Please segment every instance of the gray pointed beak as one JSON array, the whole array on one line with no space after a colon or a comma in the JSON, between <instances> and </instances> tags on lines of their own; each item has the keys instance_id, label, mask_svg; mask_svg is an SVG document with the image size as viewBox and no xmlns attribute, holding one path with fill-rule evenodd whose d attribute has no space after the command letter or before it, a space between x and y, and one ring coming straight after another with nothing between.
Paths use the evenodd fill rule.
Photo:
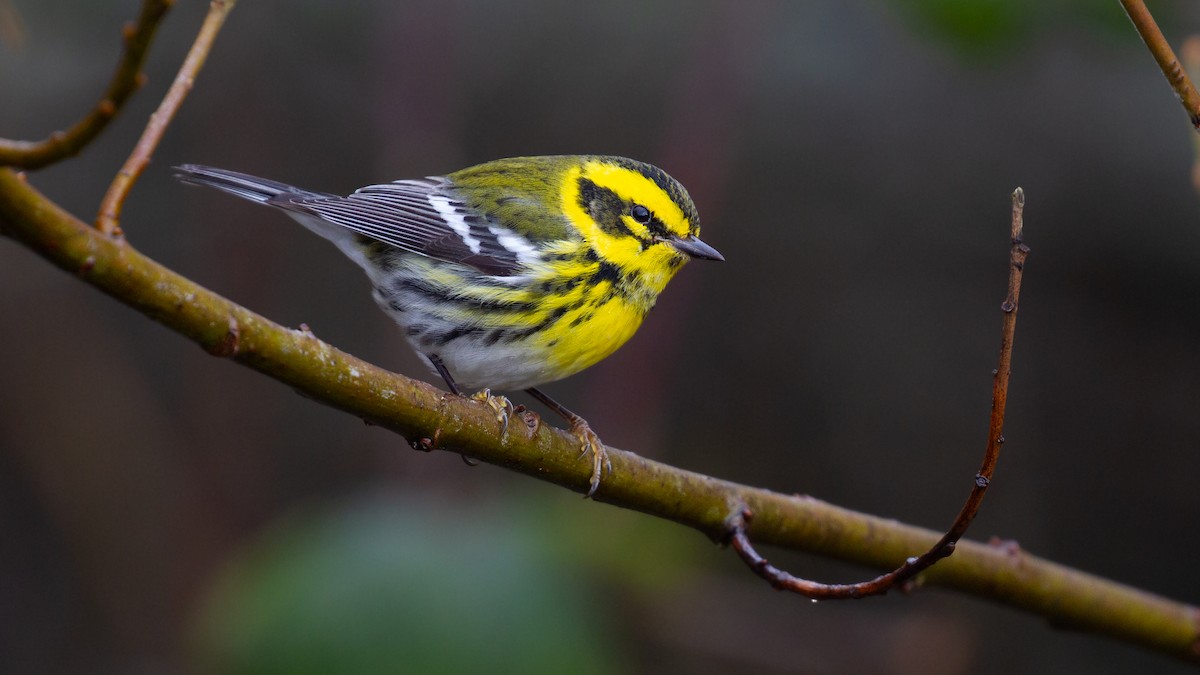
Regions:
<instances>
[{"instance_id":1,"label":"gray pointed beak","mask_svg":"<svg viewBox=\"0 0 1200 675\"><path fill-rule=\"evenodd\" d=\"M672 237L664 240L678 251L692 258L709 260L724 261L724 257L715 249L694 236L690 236L683 238Z\"/></svg>"}]
</instances>

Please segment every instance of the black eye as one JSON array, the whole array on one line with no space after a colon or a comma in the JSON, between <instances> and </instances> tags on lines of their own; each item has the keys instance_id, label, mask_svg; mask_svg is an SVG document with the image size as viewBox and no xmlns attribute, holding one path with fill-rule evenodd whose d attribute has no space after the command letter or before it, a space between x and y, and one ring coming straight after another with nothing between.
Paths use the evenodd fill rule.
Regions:
<instances>
[{"instance_id":1,"label":"black eye","mask_svg":"<svg viewBox=\"0 0 1200 675\"><path fill-rule=\"evenodd\" d=\"M649 223L652 219L652 215L648 208L638 204L636 204L631 207L630 213L631 217L637 222L644 225Z\"/></svg>"}]
</instances>

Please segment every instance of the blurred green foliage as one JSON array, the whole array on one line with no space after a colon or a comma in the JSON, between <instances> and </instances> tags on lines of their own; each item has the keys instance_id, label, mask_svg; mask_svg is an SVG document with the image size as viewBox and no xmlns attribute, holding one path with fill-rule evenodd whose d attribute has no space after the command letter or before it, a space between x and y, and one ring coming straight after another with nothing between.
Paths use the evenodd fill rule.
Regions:
<instances>
[{"instance_id":1,"label":"blurred green foliage","mask_svg":"<svg viewBox=\"0 0 1200 675\"><path fill-rule=\"evenodd\" d=\"M1118 2L1097 2L1093 0L895 0L894 4L917 30L954 51L957 56L977 62L1018 54L1033 43L1041 31L1052 26L1060 31L1063 26L1073 26L1109 39L1127 37L1130 29L1129 22ZM1155 9L1156 18L1161 22L1171 20L1170 6L1164 5Z\"/></svg>"},{"instance_id":2,"label":"blurred green foliage","mask_svg":"<svg viewBox=\"0 0 1200 675\"><path fill-rule=\"evenodd\" d=\"M201 613L196 632L197 651L206 669L222 673L529 673L619 673L620 654L614 650L587 578L556 562L529 520L502 513L436 512L418 503L374 497L324 511L295 513L257 538L227 565Z\"/></svg>"}]
</instances>

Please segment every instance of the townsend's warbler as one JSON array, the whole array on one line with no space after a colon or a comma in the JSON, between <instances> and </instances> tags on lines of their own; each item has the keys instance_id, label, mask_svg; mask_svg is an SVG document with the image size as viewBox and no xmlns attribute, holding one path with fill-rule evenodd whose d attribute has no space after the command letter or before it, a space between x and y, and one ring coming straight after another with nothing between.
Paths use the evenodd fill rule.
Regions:
<instances>
[{"instance_id":1,"label":"townsend's warbler","mask_svg":"<svg viewBox=\"0 0 1200 675\"><path fill-rule=\"evenodd\" d=\"M722 260L720 253L700 240L697 212L684 187L657 167L624 158L599 156L549 156L496 160L443 176L366 186L346 197L309 191L240 173L195 165L176 167L177 177L188 183L211 186L280 209L339 248L366 270L373 284L375 301L400 325L412 347L425 357L455 395L460 388L523 389L565 418L593 460L589 496L597 489L607 457L602 444L584 420L534 388L573 374L605 358L632 336L668 281L689 258ZM483 390L478 396L493 406L505 424L512 404Z\"/></svg>"}]
</instances>

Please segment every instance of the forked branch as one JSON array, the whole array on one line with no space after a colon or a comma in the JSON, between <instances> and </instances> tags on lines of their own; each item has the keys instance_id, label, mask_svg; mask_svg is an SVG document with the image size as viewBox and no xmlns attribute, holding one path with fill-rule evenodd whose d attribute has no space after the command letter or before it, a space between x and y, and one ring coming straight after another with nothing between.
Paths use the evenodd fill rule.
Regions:
<instances>
[{"instance_id":1,"label":"forked branch","mask_svg":"<svg viewBox=\"0 0 1200 675\"><path fill-rule=\"evenodd\" d=\"M133 151L112 182L101 203L95 226L105 234L118 236L122 234L119 224L120 213L127 195L148 164L153 153L178 109L190 91L218 33L229 13L234 7L236 0L211 0L208 13L174 81L157 110L153 113Z\"/></svg>"}]
</instances>

